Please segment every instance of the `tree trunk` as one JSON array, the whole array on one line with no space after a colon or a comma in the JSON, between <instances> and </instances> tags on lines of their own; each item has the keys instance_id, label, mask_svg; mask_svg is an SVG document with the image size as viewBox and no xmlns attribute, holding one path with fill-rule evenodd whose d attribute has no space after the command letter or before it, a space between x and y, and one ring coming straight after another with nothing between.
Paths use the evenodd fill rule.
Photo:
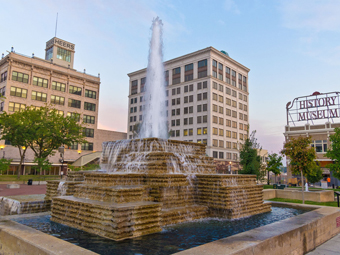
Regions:
<instances>
[{"instance_id":1,"label":"tree trunk","mask_svg":"<svg viewBox=\"0 0 340 255\"><path fill-rule=\"evenodd\" d=\"M20 180L20 177L22 165L24 157L24 156L23 154L20 158L19 168L18 171L17 176L17 180Z\"/></svg>"},{"instance_id":2,"label":"tree trunk","mask_svg":"<svg viewBox=\"0 0 340 255\"><path fill-rule=\"evenodd\" d=\"M303 173L301 170L301 178L302 192L302 203L304 204L305 203L304 200L304 184Z\"/></svg>"}]
</instances>

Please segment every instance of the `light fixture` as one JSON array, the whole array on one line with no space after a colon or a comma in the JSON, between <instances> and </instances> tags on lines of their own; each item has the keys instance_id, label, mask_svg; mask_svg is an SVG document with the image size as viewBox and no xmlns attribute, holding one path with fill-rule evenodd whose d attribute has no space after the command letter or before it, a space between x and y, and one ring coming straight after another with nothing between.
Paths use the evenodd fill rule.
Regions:
<instances>
[{"instance_id":1,"label":"light fixture","mask_svg":"<svg viewBox=\"0 0 340 255\"><path fill-rule=\"evenodd\" d=\"M0 149L3 150L5 147L5 145L0 145Z\"/></svg>"},{"instance_id":2,"label":"light fixture","mask_svg":"<svg viewBox=\"0 0 340 255\"><path fill-rule=\"evenodd\" d=\"M27 148L24 146L22 146L22 149L25 150Z\"/></svg>"},{"instance_id":3,"label":"light fixture","mask_svg":"<svg viewBox=\"0 0 340 255\"><path fill-rule=\"evenodd\" d=\"M80 150L78 150L78 154L81 154L82 151Z\"/></svg>"}]
</instances>

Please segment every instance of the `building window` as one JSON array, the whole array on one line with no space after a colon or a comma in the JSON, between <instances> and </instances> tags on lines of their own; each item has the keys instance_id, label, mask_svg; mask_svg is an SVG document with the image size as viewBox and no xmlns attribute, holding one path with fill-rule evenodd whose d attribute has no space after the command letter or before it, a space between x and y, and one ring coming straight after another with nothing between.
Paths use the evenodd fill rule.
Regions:
<instances>
[{"instance_id":1,"label":"building window","mask_svg":"<svg viewBox=\"0 0 340 255\"><path fill-rule=\"evenodd\" d=\"M232 132L232 137L233 139L237 139L237 132Z\"/></svg>"},{"instance_id":2,"label":"building window","mask_svg":"<svg viewBox=\"0 0 340 255\"><path fill-rule=\"evenodd\" d=\"M72 99L68 99L68 106L70 107L79 108L80 110L81 106L81 101Z\"/></svg>"},{"instance_id":3,"label":"building window","mask_svg":"<svg viewBox=\"0 0 340 255\"><path fill-rule=\"evenodd\" d=\"M66 86L65 84L53 81L52 84L52 89L55 90L61 91L64 92L66 91Z\"/></svg>"},{"instance_id":4,"label":"building window","mask_svg":"<svg viewBox=\"0 0 340 255\"><path fill-rule=\"evenodd\" d=\"M65 98L60 96L51 95L51 103L60 105L64 105Z\"/></svg>"},{"instance_id":5,"label":"building window","mask_svg":"<svg viewBox=\"0 0 340 255\"><path fill-rule=\"evenodd\" d=\"M0 102L0 111L2 112L4 109L4 102Z\"/></svg>"},{"instance_id":6,"label":"building window","mask_svg":"<svg viewBox=\"0 0 340 255\"><path fill-rule=\"evenodd\" d=\"M6 71L1 74L1 78L0 82L6 81L7 79L7 71Z\"/></svg>"},{"instance_id":7,"label":"building window","mask_svg":"<svg viewBox=\"0 0 340 255\"><path fill-rule=\"evenodd\" d=\"M213 158L218 158L218 152L217 151L213 151Z\"/></svg>"},{"instance_id":8,"label":"building window","mask_svg":"<svg viewBox=\"0 0 340 255\"><path fill-rule=\"evenodd\" d=\"M89 128L85 128L84 130L83 128L83 135L86 137L94 137L94 129Z\"/></svg>"},{"instance_id":9,"label":"building window","mask_svg":"<svg viewBox=\"0 0 340 255\"><path fill-rule=\"evenodd\" d=\"M57 59L59 59L69 62L71 62L71 51L65 50L67 49L63 49L59 47L57 49Z\"/></svg>"},{"instance_id":10,"label":"building window","mask_svg":"<svg viewBox=\"0 0 340 255\"><path fill-rule=\"evenodd\" d=\"M67 116L72 118L76 120L78 123L80 120L80 114L78 113L71 112L67 112Z\"/></svg>"},{"instance_id":11,"label":"building window","mask_svg":"<svg viewBox=\"0 0 340 255\"><path fill-rule=\"evenodd\" d=\"M53 47L49 48L46 52L46 60L48 60L52 58L53 56Z\"/></svg>"},{"instance_id":12,"label":"building window","mask_svg":"<svg viewBox=\"0 0 340 255\"><path fill-rule=\"evenodd\" d=\"M207 66L207 59L199 61L198 62L198 68L205 67Z\"/></svg>"},{"instance_id":13,"label":"building window","mask_svg":"<svg viewBox=\"0 0 340 255\"><path fill-rule=\"evenodd\" d=\"M204 127L203 130L203 135L207 135L208 134L207 129L208 131L207 127Z\"/></svg>"},{"instance_id":14,"label":"building window","mask_svg":"<svg viewBox=\"0 0 340 255\"><path fill-rule=\"evenodd\" d=\"M217 139L213 139L213 145L214 147L218 147L218 140Z\"/></svg>"},{"instance_id":15,"label":"building window","mask_svg":"<svg viewBox=\"0 0 340 255\"><path fill-rule=\"evenodd\" d=\"M203 94L203 100L207 100L207 92L206 92L204 93Z\"/></svg>"},{"instance_id":16,"label":"building window","mask_svg":"<svg viewBox=\"0 0 340 255\"><path fill-rule=\"evenodd\" d=\"M32 91L31 99L34 100L45 102L47 102L47 94L45 93L40 92Z\"/></svg>"},{"instance_id":17,"label":"building window","mask_svg":"<svg viewBox=\"0 0 340 255\"><path fill-rule=\"evenodd\" d=\"M203 118L203 123L207 123L207 115L204 115Z\"/></svg>"},{"instance_id":18,"label":"building window","mask_svg":"<svg viewBox=\"0 0 340 255\"><path fill-rule=\"evenodd\" d=\"M13 96L25 98L27 98L27 90L25 89L14 87L12 86L11 88L10 95Z\"/></svg>"},{"instance_id":19,"label":"building window","mask_svg":"<svg viewBox=\"0 0 340 255\"><path fill-rule=\"evenodd\" d=\"M131 82L131 95L133 95L138 93L138 80L135 80Z\"/></svg>"},{"instance_id":20,"label":"building window","mask_svg":"<svg viewBox=\"0 0 340 255\"><path fill-rule=\"evenodd\" d=\"M202 135L202 128L197 128L197 135Z\"/></svg>"},{"instance_id":21,"label":"building window","mask_svg":"<svg viewBox=\"0 0 340 255\"><path fill-rule=\"evenodd\" d=\"M218 129L217 128L213 128L213 135L218 135Z\"/></svg>"},{"instance_id":22,"label":"building window","mask_svg":"<svg viewBox=\"0 0 340 255\"><path fill-rule=\"evenodd\" d=\"M71 145L67 148L73 150L78 150L78 143L74 142L75 143L71 143Z\"/></svg>"},{"instance_id":23,"label":"building window","mask_svg":"<svg viewBox=\"0 0 340 255\"><path fill-rule=\"evenodd\" d=\"M70 85L69 88L69 92L70 94L81 95L82 89L78 87Z\"/></svg>"},{"instance_id":24,"label":"building window","mask_svg":"<svg viewBox=\"0 0 340 255\"><path fill-rule=\"evenodd\" d=\"M226 136L227 138L231 138L231 131L227 130L226 131Z\"/></svg>"},{"instance_id":25,"label":"building window","mask_svg":"<svg viewBox=\"0 0 340 255\"><path fill-rule=\"evenodd\" d=\"M311 147L315 148L315 151L319 153L323 153L327 152L327 140L314 140L312 144L311 143Z\"/></svg>"},{"instance_id":26,"label":"building window","mask_svg":"<svg viewBox=\"0 0 340 255\"><path fill-rule=\"evenodd\" d=\"M203 104L203 111L207 111L207 104Z\"/></svg>"},{"instance_id":27,"label":"building window","mask_svg":"<svg viewBox=\"0 0 340 255\"><path fill-rule=\"evenodd\" d=\"M232 128L237 128L237 123L238 122L234 121L232 123Z\"/></svg>"},{"instance_id":28,"label":"building window","mask_svg":"<svg viewBox=\"0 0 340 255\"><path fill-rule=\"evenodd\" d=\"M198 62L198 78L202 78L207 76L207 59L199 61Z\"/></svg>"},{"instance_id":29,"label":"building window","mask_svg":"<svg viewBox=\"0 0 340 255\"><path fill-rule=\"evenodd\" d=\"M180 135L180 130L176 130L176 137L179 137Z\"/></svg>"},{"instance_id":30,"label":"building window","mask_svg":"<svg viewBox=\"0 0 340 255\"><path fill-rule=\"evenodd\" d=\"M96 111L96 105L92 103L86 102L84 102L84 109L87 110L92 111Z\"/></svg>"},{"instance_id":31,"label":"building window","mask_svg":"<svg viewBox=\"0 0 340 255\"><path fill-rule=\"evenodd\" d=\"M14 112L23 110L27 107L25 106L27 105L18 103L10 102L9 103L8 109L10 112Z\"/></svg>"},{"instance_id":32,"label":"building window","mask_svg":"<svg viewBox=\"0 0 340 255\"><path fill-rule=\"evenodd\" d=\"M29 77L29 75L22 73L18 73L20 72L13 71L12 74L12 80L25 83L28 83Z\"/></svg>"},{"instance_id":33,"label":"building window","mask_svg":"<svg viewBox=\"0 0 340 255\"><path fill-rule=\"evenodd\" d=\"M219 129L219 136L224 136L224 129Z\"/></svg>"},{"instance_id":34,"label":"building window","mask_svg":"<svg viewBox=\"0 0 340 255\"><path fill-rule=\"evenodd\" d=\"M193 63L186 65L185 66L185 71L188 71L193 70Z\"/></svg>"},{"instance_id":35,"label":"building window","mask_svg":"<svg viewBox=\"0 0 340 255\"><path fill-rule=\"evenodd\" d=\"M224 152L219 152L219 159L223 159L224 157ZM223 141L222 140L222 142L223 142Z\"/></svg>"},{"instance_id":36,"label":"building window","mask_svg":"<svg viewBox=\"0 0 340 255\"><path fill-rule=\"evenodd\" d=\"M93 143L85 143L81 145L81 149L84 150L88 150L93 151Z\"/></svg>"},{"instance_id":37,"label":"building window","mask_svg":"<svg viewBox=\"0 0 340 255\"><path fill-rule=\"evenodd\" d=\"M49 80L38 77L33 77L33 85L42 87L47 88L48 88L48 81Z\"/></svg>"}]
</instances>

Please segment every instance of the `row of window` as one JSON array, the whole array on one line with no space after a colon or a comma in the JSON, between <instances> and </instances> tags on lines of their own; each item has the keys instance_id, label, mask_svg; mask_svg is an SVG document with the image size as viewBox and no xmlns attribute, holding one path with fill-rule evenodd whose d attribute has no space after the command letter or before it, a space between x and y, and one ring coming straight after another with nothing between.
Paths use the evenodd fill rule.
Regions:
<instances>
[{"instance_id":1,"label":"row of window","mask_svg":"<svg viewBox=\"0 0 340 255\"><path fill-rule=\"evenodd\" d=\"M27 98L27 90L21 88L15 87L11 87L10 95L25 98ZM42 92L32 91L31 95L31 99L34 100L45 102L47 102L47 94ZM51 95L51 103L60 105L64 105L65 99L64 97L59 96ZM81 101L73 99L68 99L68 106L71 107L77 108L81 108ZM94 111L96 110L96 104L87 102L84 102L84 108L85 110Z\"/></svg>"},{"instance_id":2,"label":"row of window","mask_svg":"<svg viewBox=\"0 0 340 255\"><path fill-rule=\"evenodd\" d=\"M85 143L81 144L81 150L86 150L93 151L93 143ZM67 148L73 150L78 150L78 143L73 143L72 145Z\"/></svg>"},{"instance_id":3,"label":"row of window","mask_svg":"<svg viewBox=\"0 0 340 255\"><path fill-rule=\"evenodd\" d=\"M235 88L236 86L236 71L232 70L228 67L226 67L225 70L225 80L228 84L232 84ZM218 71L217 68L217 61L215 60L213 60L213 65L212 76L219 79L219 80L223 81L223 64L219 63L218 64ZM243 75L239 74L239 89L246 91L247 91L247 77L243 76L243 85L242 82L242 76ZM232 78L230 81L230 69L232 72ZM231 81L232 83L229 82Z\"/></svg>"},{"instance_id":4,"label":"row of window","mask_svg":"<svg viewBox=\"0 0 340 255\"><path fill-rule=\"evenodd\" d=\"M26 104L17 103L13 102L9 102L9 112L13 112L22 110L26 108ZM95 124L95 116L85 115L84 113L83 118L84 123L93 124ZM80 121L80 114L78 113L71 112L67 112L67 116L69 116L73 117L78 121ZM38 109L41 107L37 106L30 106L30 108L34 109ZM63 115L64 113L64 111L60 110L58 110L58 114ZM1 111L3 111L3 104L2 107Z\"/></svg>"},{"instance_id":5,"label":"row of window","mask_svg":"<svg viewBox=\"0 0 340 255\"><path fill-rule=\"evenodd\" d=\"M238 154L236 153L230 153L226 152L225 155L226 156L225 159L230 160L233 159L233 160L237 160L238 158ZM224 159L224 152L213 151L213 158L215 158Z\"/></svg>"},{"instance_id":6,"label":"row of window","mask_svg":"<svg viewBox=\"0 0 340 255\"><path fill-rule=\"evenodd\" d=\"M219 91L223 92L224 88L224 86L220 84L218 84L215 82L213 82L213 84L212 88L216 90L220 90ZM237 96L237 92L234 90L229 89L231 88L226 87L225 90L226 94L231 95L236 98ZM243 101L247 102L247 96L242 94L243 93L239 93L239 99L243 100Z\"/></svg>"},{"instance_id":7,"label":"row of window","mask_svg":"<svg viewBox=\"0 0 340 255\"><path fill-rule=\"evenodd\" d=\"M238 149L238 143L234 142L225 141L227 142L225 142L222 140L213 139L212 147L213 145L213 147L217 147L231 149ZM225 148L224 146L225 144Z\"/></svg>"},{"instance_id":8,"label":"row of window","mask_svg":"<svg viewBox=\"0 0 340 255\"><path fill-rule=\"evenodd\" d=\"M207 77L207 59L199 61L198 62L198 70L197 74L199 79L200 78ZM180 83L181 77L181 67L177 67L172 70L172 84L174 85ZM193 63L185 66L185 82L193 80ZM135 80L131 81L131 95L137 94L138 92L138 80ZM169 72L168 70L164 72L165 80L165 85L168 86L169 84ZM144 76L141 80L141 92L144 92L144 84L146 83L146 79Z\"/></svg>"},{"instance_id":9,"label":"row of window","mask_svg":"<svg viewBox=\"0 0 340 255\"><path fill-rule=\"evenodd\" d=\"M224 133L224 131L224 129L220 129L213 127L213 135L224 136L225 133L225 135L228 139L229 138L237 139L238 137L238 133L233 131L227 130L226 129ZM239 139L242 140L247 137L246 136L246 135L241 133L239 133Z\"/></svg>"},{"instance_id":10,"label":"row of window","mask_svg":"<svg viewBox=\"0 0 340 255\"><path fill-rule=\"evenodd\" d=\"M19 72L13 71L12 74L12 80L22 82L24 83L28 83L29 77L27 74L24 74ZM48 80L46 79L34 76L33 79L33 85L42 87L44 88L48 88ZM66 90L66 84L54 81L52 83L52 89L55 90L65 92ZM69 93L77 95L81 95L82 93L82 88L71 85L69 87ZM97 95L97 92L91 90L85 89L85 97L96 99ZM6 80L7 78L7 72L5 72L6 74Z\"/></svg>"}]
</instances>

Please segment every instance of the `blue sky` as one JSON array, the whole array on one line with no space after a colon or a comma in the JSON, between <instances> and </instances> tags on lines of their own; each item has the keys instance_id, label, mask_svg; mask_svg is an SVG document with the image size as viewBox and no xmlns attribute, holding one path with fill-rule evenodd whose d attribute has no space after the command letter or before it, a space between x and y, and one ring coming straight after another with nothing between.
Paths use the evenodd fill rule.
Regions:
<instances>
[{"instance_id":1,"label":"blue sky","mask_svg":"<svg viewBox=\"0 0 340 255\"><path fill-rule=\"evenodd\" d=\"M75 69L82 71L85 67L88 74L101 74L99 116L99 127L119 131L127 131L128 85L128 73L146 67L147 62L151 20L158 15L164 22L164 61L210 46L227 51L232 58L251 69L249 75L250 107L250 129L256 130L259 143L270 152L278 152L282 147L284 139L283 134L286 121L285 104L296 97L311 94L315 91L328 92L339 90L340 44L340 1L334 0L315 1L311 0L286 0L282 1L256 0L197 0L175 1L157 0L113 0L109 1L99 0L88 1L84 0L30 1L0 0L2 11L0 18L0 54L14 46L16 51L30 56L34 52L37 57L44 57L45 43L54 36L56 12L59 13L57 37L76 44Z\"/></svg>"}]
</instances>

